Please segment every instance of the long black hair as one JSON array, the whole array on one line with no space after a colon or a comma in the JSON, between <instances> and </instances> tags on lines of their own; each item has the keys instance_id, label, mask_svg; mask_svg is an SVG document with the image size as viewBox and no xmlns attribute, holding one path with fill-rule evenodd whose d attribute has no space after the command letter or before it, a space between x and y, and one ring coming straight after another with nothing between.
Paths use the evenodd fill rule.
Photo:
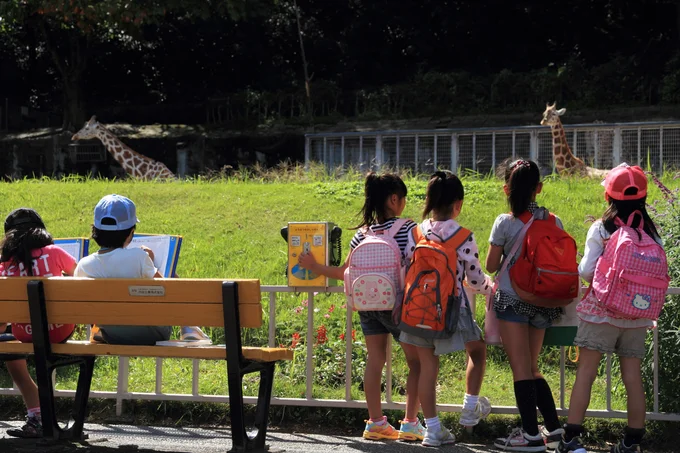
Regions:
<instances>
[{"instance_id":1,"label":"long black hair","mask_svg":"<svg viewBox=\"0 0 680 453\"><path fill-rule=\"evenodd\" d=\"M643 230L654 239L661 238L654 223L647 213L646 206L646 196L641 198L630 200L618 200L608 197L609 205L603 215L602 219L603 225L606 231L612 234L619 228L616 224L616 218L619 218L625 225L631 213L638 211L642 214L642 219L638 216L634 216L632 224L632 228L639 228L641 220L643 223ZM624 195L635 195L637 192L637 188L631 187L624 192Z\"/></svg>"},{"instance_id":2,"label":"long black hair","mask_svg":"<svg viewBox=\"0 0 680 453\"><path fill-rule=\"evenodd\" d=\"M53 244L53 238L46 230L44 223L39 215L35 210L28 208L20 208L11 212L7 217L4 224L5 236L0 245L0 261L12 265L18 265L23 264L25 270L29 276L33 276L33 250L41 248Z\"/></svg>"},{"instance_id":3,"label":"long black hair","mask_svg":"<svg viewBox=\"0 0 680 453\"><path fill-rule=\"evenodd\" d=\"M428 183L425 204L423 211L423 218L426 218L431 212L435 212L438 216L449 218L453 212L455 202L460 201L464 199L464 188L460 179L450 171L436 171L430 178Z\"/></svg>"},{"instance_id":4,"label":"long black hair","mask_svg":"<svg viewBox=\"0 0 680 453\"><path fill-rule=\"evenodd\" d=\"M511 163L505 170L505 182L509 188L508 201L512 213L516 218L527 210L532 199L532 195L536 190L540 182L540 172L537 164L531 160L518 159Z\"/></svg>"},{"instance_id":5,"label":"long black hair","mask_svg":"<svg viewBox=\"0 0 680 453\"><path fill-rule=\"evenodd\" d=\"M370 226L387 220L386 203L389 197L396 194L400 198L407 197L407 188L405 184L398 175L390 173L386 173L379 175L374 172L367 173L365 181L365 199L364 204L359 214L361 218L361 223L355 228L359 229L365 226Z\"/></svg>"}]
</instances>

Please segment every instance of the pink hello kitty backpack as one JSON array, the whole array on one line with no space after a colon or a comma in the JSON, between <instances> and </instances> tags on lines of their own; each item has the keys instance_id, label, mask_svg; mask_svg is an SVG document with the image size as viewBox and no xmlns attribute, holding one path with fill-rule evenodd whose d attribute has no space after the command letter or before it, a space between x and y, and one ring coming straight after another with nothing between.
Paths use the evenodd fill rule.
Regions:
<instances>
[{"instance_id":1,"label":"pink hello kitty backpack","mask_svg":"<svg viewBox=\"0 0 680 453\"><path fill-rule=\"evenodd\" d=\"M396 302L402 297L404 284L404 270L402 266L401 252L394 237L408 220L398 218L389 229L374 232L368 227L364 233L365 239L350 253L349 262L344 274L344 287L348 305L357 311L375 311L392 310Z\"/></svg>"},{"instance_id":2,"label":"pink hello kitty backpack","mask_svg":"<svg viewBox=\"0 0 680 453\"><path fill-rule=\"evenodd\" d=\"M606 244L604 252L597 261L592 288L593 293L604 307L618 317L629 319L658 319L665 301L665 295L668 288L670 279L665 251L655 240L643 231L642 221L637 229L631 226L635 215L643 216L639 211L635 211L629 217L625 225L618 217L615 222L619 227L612 235Z\"/></svg>"}]
</instances>

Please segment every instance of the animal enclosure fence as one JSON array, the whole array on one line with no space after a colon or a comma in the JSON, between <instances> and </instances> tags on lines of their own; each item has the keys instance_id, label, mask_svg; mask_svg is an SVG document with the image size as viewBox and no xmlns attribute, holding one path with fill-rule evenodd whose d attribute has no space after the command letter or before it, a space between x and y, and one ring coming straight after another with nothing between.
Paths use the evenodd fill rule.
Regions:
<instances>
[{"instance_id":1,"label":"animal enclosure fence","mask_svg":"<svg viewBox=\"0 0 680 453\"><path fill-rule=\"evenodd\" d=\"M542 169L548 172L554 167L552 147L552 135L549 127L537 126L524 126L508 128L484 128L381 131L307 134L305 144L305 162L307 166L311 161L321 162L329 169L354 167L362 171L384 168L408 169L417 173L431 173L436 168L447 168L454 171L465 170L488 174L507 158L527 157L537 162ZM680 167L680 122L647 122L639 123L586 124L565 125L566 136L573 154L582 159L589 167L608 169L622 162L636 164L658 173L666 169Z\"/></svg>"}]
</instances>

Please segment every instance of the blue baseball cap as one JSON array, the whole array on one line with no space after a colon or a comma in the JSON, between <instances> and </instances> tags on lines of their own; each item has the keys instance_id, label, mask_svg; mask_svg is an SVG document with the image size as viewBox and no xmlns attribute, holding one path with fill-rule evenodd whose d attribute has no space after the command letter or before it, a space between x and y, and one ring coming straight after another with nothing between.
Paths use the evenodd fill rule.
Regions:
<instances>
[{"instance_id":1,"label":"blue baseball cap","mask_svg":"<svg viewBox=\"0 0 680 453\"><path fill-rule=\"evenodd\" d=\"M102 198L95 207L94 212L94 224L95 228L105 231L117 231L129 229L135 226L139 221L136 216L136 208L134 203L126 197L115 194L111 194ZM106 224L102 224L103 219L110 219ZM112 224L111 220L116 223Z\"/></svg>"}]
</instances>

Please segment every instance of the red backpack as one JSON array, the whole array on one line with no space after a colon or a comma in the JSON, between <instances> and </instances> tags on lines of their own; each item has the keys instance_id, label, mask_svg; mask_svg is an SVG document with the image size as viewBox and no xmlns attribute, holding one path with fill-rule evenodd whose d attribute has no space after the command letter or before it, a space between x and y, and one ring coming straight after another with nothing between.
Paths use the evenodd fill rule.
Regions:
<instances>
[{"instance_id":1,"label":"red backpack","mask_svg":"<svg viewBox=\"0 0 680 453\"><path fill-rule=\"evenodd\" d=\"M503 273L521 245L521 251L514 264L508 272L513 289L520 299L533 305L552 308L566 306L578 296L579 286L579 277L577 259L577 247L574 239L565 231L557 226L556 217L543 208L539 208L533 215L527 211L518 217L525 225L516 237L512 250L505 260L499 275Z\"/></svg>"},{"instance_id":2,"label":"red backpack","mask_svg":"<svg viewBox=\"0 0 680 453\"><path fill-rule=\"evenodd\" d=\"M466 242L471 235L471 231L461 228L449 237L440 242L432 240L422 233L419 225L411 231L416 245L411 262L408 268L405 280L404 298L400 313L398 326L401 331L423 338L441 339L450 338L456 329L460 312L461 298L464 294L459 294L455 272L457 265L458 248Z\"/></svg>"}]
</instances>

